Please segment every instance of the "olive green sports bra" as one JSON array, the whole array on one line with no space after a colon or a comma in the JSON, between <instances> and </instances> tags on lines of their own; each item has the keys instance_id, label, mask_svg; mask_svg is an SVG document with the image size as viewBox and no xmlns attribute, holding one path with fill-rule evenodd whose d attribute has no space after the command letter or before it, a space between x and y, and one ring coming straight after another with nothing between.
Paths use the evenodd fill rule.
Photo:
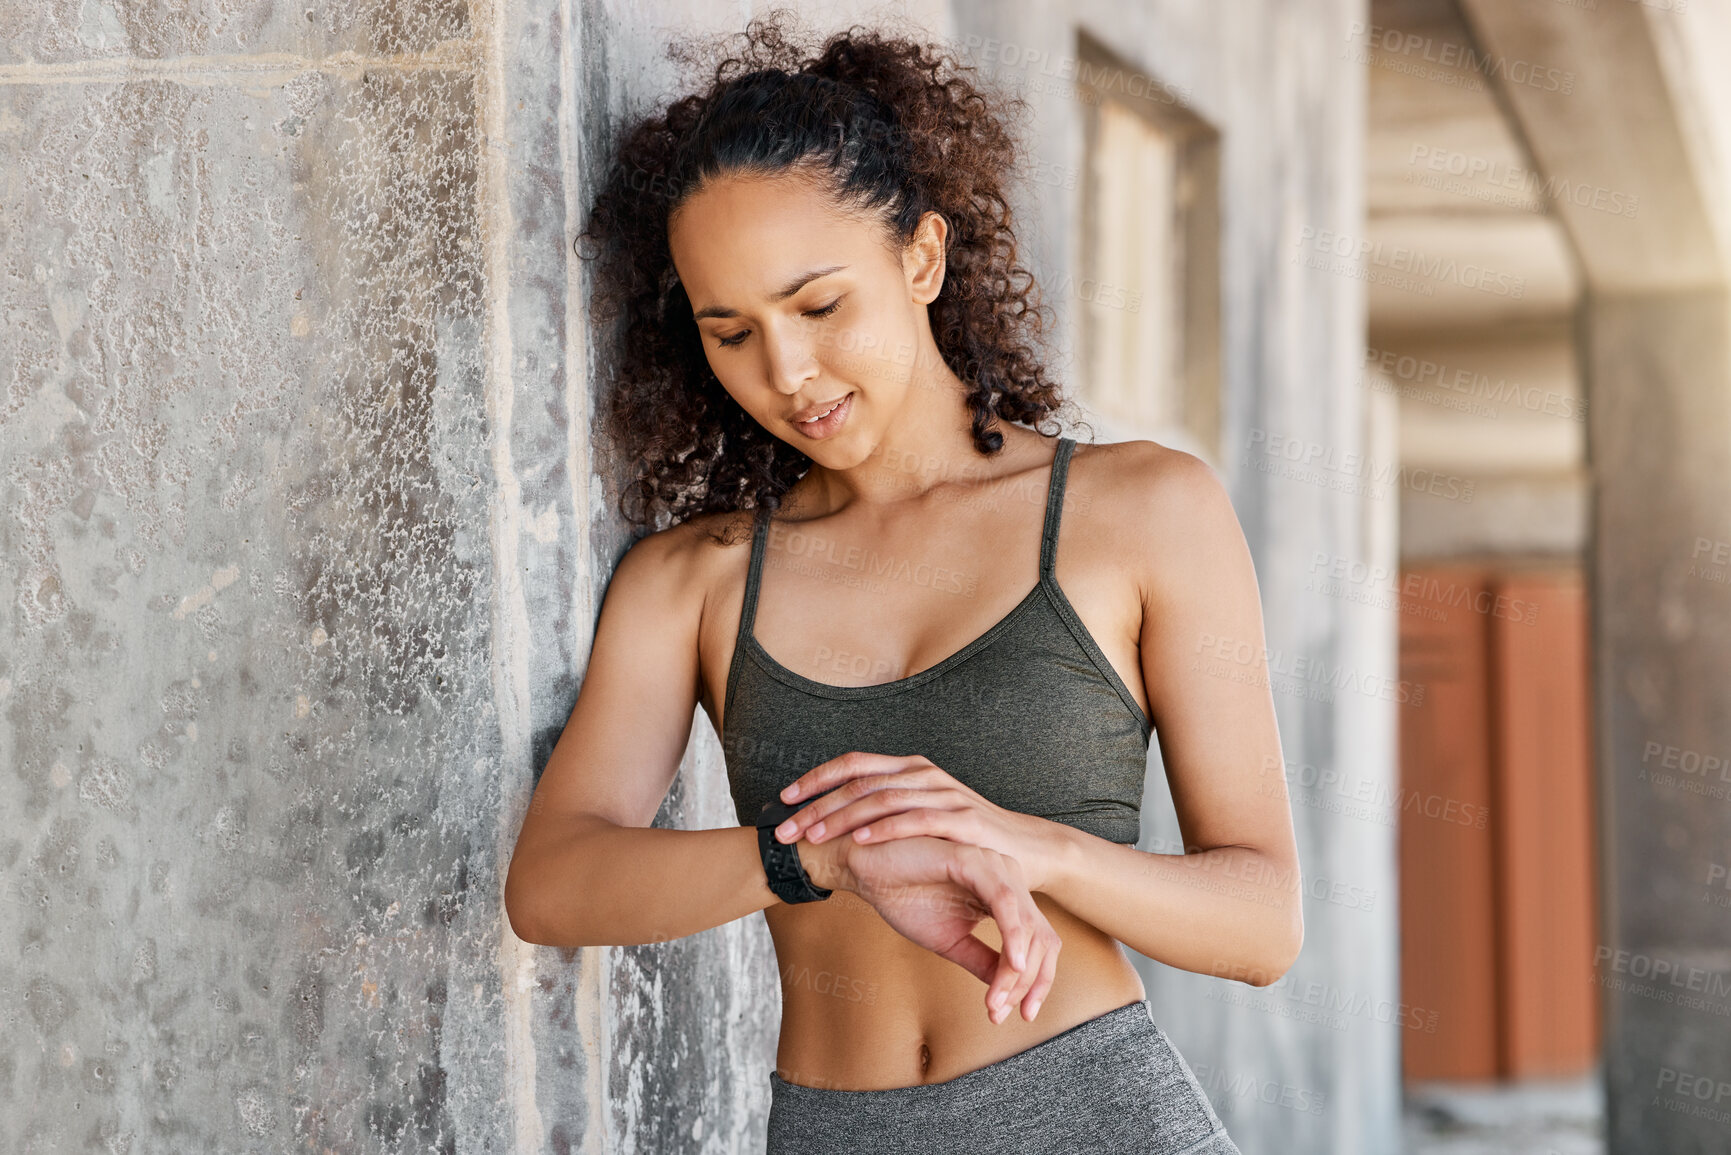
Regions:
<instances>
[{"instance_id":1,"label":"olive green sports bra","mask_svg":"<svg viewBox=\"0 0 1731 1155\"><path fill-rule=\"evenodd\" d=\"M851 750L923 756L998 806L1060 822L1116 843L1137 843L1151 725L1057 584L1054 569L1067 466L1075 441L1059 438L1048 488L1037 584L1014 609L963 648L923 671L878 685L840 686L814 681L778 663L756 642L753 627L769 521L760 515L756 521L740 621L728 677L721 739L738 819L747 826L782 788L818 764Z\"/></svg>"}]
</instances>

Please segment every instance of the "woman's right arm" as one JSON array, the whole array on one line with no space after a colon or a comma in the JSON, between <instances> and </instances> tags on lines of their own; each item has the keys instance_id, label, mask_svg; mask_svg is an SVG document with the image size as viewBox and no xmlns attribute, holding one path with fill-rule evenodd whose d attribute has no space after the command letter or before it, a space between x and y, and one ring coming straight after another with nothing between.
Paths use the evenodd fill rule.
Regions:
<instances>
[{"instance_id":1,"label":"woman's right arm","mask_svg":"<svg viewBox=\"0 0 1731 1155\"><path fill-rule=\"evenodd\" d=\"M569 947L636 944L680 938L733 920L780 901L767 886L753 826L690 831L650 828L684 753L699 695L698 633L705 599L700 531L684 526L642 538L628 550L608 584L587 669L572 713L536 788L514 850L505 885L504 905L514 933L531 943ZM835 856L807 843L800 850L816 880Z\"/></svg>"},{"instance_id":2,"label":"woman's right arm","mask_svg":"<svg viewBox=\"0 0 1731 1155\"><path fill-rule=\"evenodd\" d=\"M702 567L726 562L701 541L701 528L685 525L638 540L621 560L606 591L589 662L573 711L535 789L508 868L503 901L514 934L532 944L568 947L638 944L671 940L722 925L781 901L768 887L754 825L701 830L660 829L649 826L677 772L700 696L699 635L709 581ZM1034 1006L1052 982L1059 939L1029 893L1016 861L986 849L931 838L911 838L871 847L846 839L797 844L802 863L816 885L859 894L902 935L967 969L988 985L986 1005L995 1022L1026 998ZM971 932L988 915L996 921L1007 952L995 951Z\"/></svg>"}]
</instances>

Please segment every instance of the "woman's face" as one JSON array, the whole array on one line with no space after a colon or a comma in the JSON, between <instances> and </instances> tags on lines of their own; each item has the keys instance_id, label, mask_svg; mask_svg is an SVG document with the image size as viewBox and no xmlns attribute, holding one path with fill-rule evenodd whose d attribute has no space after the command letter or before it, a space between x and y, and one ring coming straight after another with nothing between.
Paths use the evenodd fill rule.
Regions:
<instances>
[{"instance_id":1,"label":"woman's face","mask_svg":"<svg viewBox=\"0 0 1731 1155\"><path fill-rule=\"evenodd\" d=\"M845 469L864 461L876 449L887 426L909 400L914 373L934 348L926 307L942 286L944 220L931 212L900 259L886 247L881 230L871 222L843 214L814 182L794 176L731 176L715 180L683 205L669 224L669 244L675 266L691 303L709 365L727 392L767 430L830 469Z\"/></svg>"}]
</instances>

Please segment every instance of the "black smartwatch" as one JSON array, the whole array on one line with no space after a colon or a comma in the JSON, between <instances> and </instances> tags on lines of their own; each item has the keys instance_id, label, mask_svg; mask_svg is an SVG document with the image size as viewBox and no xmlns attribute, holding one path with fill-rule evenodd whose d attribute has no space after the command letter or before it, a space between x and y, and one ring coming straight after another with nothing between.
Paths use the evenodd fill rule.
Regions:
<instances>
[{"instance_id":1,"label":"black smartwatch","mask_svg":"<svg viewBox=\"0 0 1731 1155\"><path fill-rule=\"evenodd\" d=\"M766 803L756 821L760 850L769 887L776 895L789 904L817 901L829 898L833 890L815 885L801 864L797 843L782 843L775 835L775 828L813 799L807 798L796 804L785 803L778 795Z\"/></svg>"}]
</instances>

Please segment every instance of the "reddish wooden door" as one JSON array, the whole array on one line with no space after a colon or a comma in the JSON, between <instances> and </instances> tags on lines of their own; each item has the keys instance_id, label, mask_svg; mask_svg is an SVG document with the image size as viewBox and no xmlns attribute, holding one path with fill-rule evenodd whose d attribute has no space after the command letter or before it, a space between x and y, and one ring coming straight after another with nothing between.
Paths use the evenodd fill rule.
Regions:
<instances>
[{"instance_id":1,"label":"reddish wooden door","mask_svg":"<svg viewBox=\"0 0 1731 1155\"><path fill-rule=\"evenodd\" d=\"M1423 686L1421 704L1400 706L1399 845L1402 1003L1436 1014L1436 1031L1402 1030L1404 1071L1413 1080L1491 1078L1497 1067L1493 836L1490 827L1492 797L1488 700L1486 692L1487 640L1483 617L1476 608L1488 591L1478 569L1434 567L1403 574L1399 674L1411 687Z\"/></svg>"},{"instance_id":2,"label":"reddish wooden door","mask_svg":"<svg viewBox=\"0 0 1731 1155\"><path fill-rule=\"evenodd\" d=\"M1509 575L1498 583L1503 614L1492 616L1490 653L1498 948L1500 989L1499 1072L1506 1077L1568 1075L1586 1071L1598 1053L1599 1010L1591 961L1596 940L1596 860L1592 800L1587 632L1584 591L1576 573L1555 572Z\"/></svg>"},{"instance_id":3,"label":"reddish wooden door","mask_svg":"<svg viewBox=\"0 0 1731 1155\"><path fill-rule=\"evenodd\" d=\"M1437 1013L1436 1032L1403 1031L1404 1074L1408 1080L1507 1078L1580 1073L1592 1066L1599 1048L1599 1010L1591 963L1597 931L1587 613L1578 571L1499 571L1485 567L1436 565L1403 573L1400 663L1402 679L1425 686L1422 706L1401 708L1399 824L1403 1003Z\"/></svg>"}]
</instances>

